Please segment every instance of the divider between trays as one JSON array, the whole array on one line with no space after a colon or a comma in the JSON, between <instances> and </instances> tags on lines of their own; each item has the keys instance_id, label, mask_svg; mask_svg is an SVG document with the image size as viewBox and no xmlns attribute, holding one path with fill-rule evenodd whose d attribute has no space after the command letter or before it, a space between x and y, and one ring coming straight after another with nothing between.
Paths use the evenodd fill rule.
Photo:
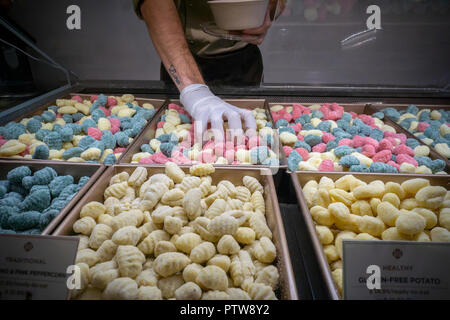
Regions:
<instances>
[{"instance_id":1,"label":"divider between trays","mask_svg":"<svg viewBox=\"0 0 450 320\"><path fill-rule=\"evenodd\" d=\"M280 273L281 295L283 299L298 300L298 295L294 275L282 219L272 175L268 172L269 168L260 168L229 167L225 168L216 168L216 171L211 175L214 184L224 179L228 180L236 184L242 185L242 177L248 175L257 178L264 187L264 196L266 207L266 215L267 223L272 232L274 243L277 249L277 267ZM118 164L106 168L98 179L92 185L89 192L85 193L72 209L62 222L52 233L52 235L59 236L69 236L74 235L72 228L73 224L78 220L82 208L87 202L94 201L104 202L104 191L109 185L110 178L114 175L124 171L131 173L135 170L136 166L125 164ZM149 178L152 174L164 173L165 169L163 167L150 165L143 165L147 170ZM185 172L189 172L189 165L180 166Z\"/></svg>"},{"instance_id":2,"label":"divider between trays","mask_svg":"<svg viewBox=\"0 0 450 320\"><path fill-rule=\"evenodd\" d=\"M437 152L433 146L425 144L423 141L418 138L411 132L403 127L395 121L389 117L385 115L385 119L389 122L391 126L405 134L408 138L412 138L419 142L420 145L429 147L430 151L430 157L432 160L436 159L440 159L446 162L446 169L447 173L450 173L450 160L446 158ZM385 104L379 103L381 104L372 104L371 106L378 112L386 108L391 107L395 108L399 110L407 109L408 106L400 104ZM420 109L418 110L425 109L437 110L441 109L450 108L450 106L442 105L417 105L415 106Z\"/></svg>"},{"instance_id":3,"label":"divider between trays","mask_svg":"<svg viewBox=\"0 0 450 320\"><path fill-rule=\"evenodd\" d=\"M316 253L317 261L329 292L331 298L335 300L341 299L337 286L333 279L331 270L323 250L323 247L319 239L315 229L315 224L313 220L302 190L303 185L312 180L319 182L321 178L325 176L335 181L339 178L351 173L331 172L289 172L296 194L298 203L310 236L314 249ZM432 185L438 185L443 186L447 189L450 189L450 181L447 175L405 174L375 173L370 174L357 172L351 172L355 177L365 182L370 182L376 180L380 180L385 183L390 181L400 183L404 181L416 178L424 178L429 180Z\"/></svg>"},{"instance_id":4,"label":"divider between trays","mask_svg":"<svg viewBox=\"0 0 450 320\"><path fill-rule=\"evenodd\" d=\"M144 103L148 103L152 104L155 108L156 112L152 119L151 118L140 132L137 137L134 138L132 143L128 145L124 153L117 159L117 163L119 163L126 153L126 152L133 144L136 140L139 135L143 133L153 120L156 118L160 111L167 103L168 99L163 99L143 98L135 97L135 101L136 101L141 105ZM26 118L30 118L36 115L41 115L48 107L56 104L56 100L54 100L43 105L19 117L12 121L19 123L22 119ZM57 99L70 99L74 96L80 96L84 100L89 100L92 94L70 93L70 94L59 97ZM40 160L36 159L32 159L18 158L13 156L11 157L0 157L0 160L10 161L15 160L21 160L31 162L35 162ZM69 161L62 160L48 159L47 161L54 163L67 162ZM68 162L71 163L82 164L86 162Z\"/></svg>"},{"instance_id":5,"label":"divider between trays","mask_svg":"<svg viewBox=\"0 0 450 320\"><path fill-rule=\"evenodd\" d=\"M130 163L134 154L141 152L140 148L141 145L149 143L149 141L155 137L157 124L160 118L168 108L169 104L173 103L181 105L180 99L169 99L165 104L154 116L150 124L148 124L137 138L135 138L131 146L127 149L125 154L119 159L118 164L142 165L138 163ZM272 128L275 128L273 120L267 105L267 100L263 99L223 99L227 102L241 108L253 109L258 108L264 109L268 117L268 121L272 123ZM278 153L278 157L280 162L280 166L250 165L252 164L236 165L212 164L217 168L223 167L228 168L228 167L251 168L273 168L277 170L280 168L286 168L287 164L279 137L277 132L274 132L274 138L276 150L272 150ZM154 166L159 166L164 167L164 164L151 164Z\"/></svg>"},{"instance_id":6,"label":"divider between trays","mask_svg":"<svg viewBox=\"0 0 450 320\"><path fill-rule=\"evenodd\" d=\"M79 179L85 175L91 177L88 181L66 205L54 219L49 224L40 235L49 235L57 228L60 222L64 220L65 217L78 202L84 194L89 192L91 187L102 174L105 169L105 166L101 164L88 163L72 165L72 163L40 160L32 161L24 161L13 159L16 161L11 161L0 160L0 171L6 171L5 178L8 171L9 171L16 167L23 166L27 166L36 171L44 168L45 167L51 167L60 175L71 175L75 178Z\"/></svg>"}]
</instances>

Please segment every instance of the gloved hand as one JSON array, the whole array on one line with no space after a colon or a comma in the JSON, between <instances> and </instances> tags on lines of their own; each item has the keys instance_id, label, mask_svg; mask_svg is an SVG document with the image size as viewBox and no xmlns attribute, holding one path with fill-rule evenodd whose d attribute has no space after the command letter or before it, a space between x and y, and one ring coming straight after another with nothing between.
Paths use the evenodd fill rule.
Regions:
<instances>
[{"instance_id":1,"label":"gloved hand","mask_svg":"<svg viewBox=\"0 0 450 320\"><path fill-rule=\"evenodd\" d=\"M206 129L208 123L211 123L211 128L216 142L224 142L223 120L225 117L228 121L228 128L232 130L235 135L242 133L242 125L241 120L244 120L246 128L256 131L256 123L252 111L239 108L228 103L213 94L205 84L193 84L186 87L181 91L180 98L181 102L185 108L190 114L194 120L196 134L203 133Z\"/></svg>"}]
</instances>

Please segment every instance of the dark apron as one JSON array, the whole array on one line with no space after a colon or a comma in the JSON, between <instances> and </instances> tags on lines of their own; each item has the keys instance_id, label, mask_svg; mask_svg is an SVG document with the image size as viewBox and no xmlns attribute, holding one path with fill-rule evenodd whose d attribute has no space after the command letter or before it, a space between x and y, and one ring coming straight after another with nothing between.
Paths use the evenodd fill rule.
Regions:
<instances>
[{"instance_id":1,"label":"dark apron","mask_svg":"<svg viewBox=\"0 0 450 320\"><path fill-rule=\"evenodd\" d=\"M263 79L263 63L261 54L258 46L250 44L242 49L230 53L226 53L212 56L194 56L202 74L206 84L214 86L259 86ZM161 80L168 84L174 84L171 78L162 64L160 74Z\"/></svg>"}]
</instances>

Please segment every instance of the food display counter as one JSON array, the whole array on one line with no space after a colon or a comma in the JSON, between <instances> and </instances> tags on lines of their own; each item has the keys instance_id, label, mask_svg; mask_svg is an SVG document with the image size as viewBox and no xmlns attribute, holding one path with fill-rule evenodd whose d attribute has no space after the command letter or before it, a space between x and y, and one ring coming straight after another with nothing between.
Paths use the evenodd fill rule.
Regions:
<instances>
[{"instance_id":1,"label":"food display counter","mask_svg":"<svg viewBox=\"0 0 450 320\"><path fill-rule=\"evenodd\" d=\"M259 163L225 164L210 162L215 171L211 176L212 185L219 185L220 180L226 180L237 186L241 184L244 176L254 176L264 188L265 218L272 235L277 254L275 265L279 274L278 283L274 292L278 299L342 299L342 277L337 270L343 270L339 254L330 258L330 250L343 245L334 242L340 240L339 233L352 232L357 239L382 239L382 233L374 235L359 229L346 230L332 224L323 226L310 214L315 200L305 200L319 196L311 193L310 189L305 193L305 184L328 179L335 181L347 176L355 177L368 185L375 180L399 184L410 179L427 179L431 185L448 189L448 161L430 147L428 156L431 162L438 160L446 163L441 172L404 172L400 170L391 173L351 171L349 167L340 165L339 158L332 161L338 166L330 170L321 170L320 161L308 171L304 167L291 170L289 151L304 147L307 134L322 129L321 136L333 134L333 129L319 127L320 123L330 121L338 124L336 128L341 126L342 122L321 118L317 110L336 105L352 117L351 122L361 118L361 123L369 123L368 117L374 120L382 108L395 107L391 104L382 105L373 101L354 103L335 103L327 99L313 99L313 103L301 98L289 97L284 99L274 96L263 96L262 99L234 97L229 97L229 102L242 107L253 108L265 113L263 118L274 138L273 150L280 164L266 166ZM104 166L83 162L75 163L34 159L2 158L4 176L15 167L24 165L35 171L48 165L54 168L58 174L70 174L77 180L81 174L93 175L89 181L45 229L41 233L57 236L74 236L74 223L78 221L85 205L93 202L104 203L104 194L110 185L112 177L124 172L130 177L137 168L147 170L146 179L168 171L167 162L175 162L168 154L168 161L160 163L147 163L135 159L135 155L144 152L141 145L147 145L158 136L172 133L163 131L162 116L174 108L172 104L179 104L179 100L173 100L169 94L163 99L154 99L147 94L145 99L136 94L133 98L138 104L151 103L155 108L155 113L120 156L115 164ZM381 122L377 119L373 124L385 135L377 138L379 143L392 133L393 139L397 138L399 145L415 142L416 146L428 146L388 116ZM78 88L73 92L83 92L62 95L51 100L44 100L26 115L17 118L18 124L23 119L38 115L59 101L77 96L85 100L95 99L101 92ZM425 229L423 237L404 236L401 240L434 241L446 239L445 227L447 222L439 220L439 212L445 209L431 209L438 220L435 226ZM297 107L305 112L296 115L299 120L302 114L307 114L308 121L297 121L292 117L283 123L283 115L295 113ZM71 298L94 297L102 292L97 289L84 293L78 292ZM180 164L183 171L189 174L189 169L203 162L194 160L188 164ZM316 228L330 230L333 239L330 244ZM361 200L350 197L348 207L352 216L359 214L351 205ZM307 154L320 158L321 153L311 144ZM354 148L353 152L364 152L364 146L347 144L347 148ZM282 132L293 132L297 141L286 140ZM113 94L105 93L106 97L124 97L123 90ZM108 224L110 219L102 220L93 219L96 225ZM433 236L433 227L442 229L443 235ZM367 156L358 164L364 164L367 159L373 163L378 161ZM341 198L329 196L330 203L338 203ZM390 153L398 156L402 154L401 148L396 153L394 145ZM134 187L133 199L139 198L138 188ZM88 262L88 258L82 256L77 263ZM321 151L335 156L334 149ZM392 225L384 224L383 230L390 229ZM440 105L437 109L446 111L447 107ZM129 201L127 210L132 210L133 204ZM373 212L371 218L382 221ZM298 123L303 124L303 128L294 128ZM170 297L170 293L163 291L163 296ZM258 143L246 149L258 148ZM404 153L411 152L414 148L409 147ZM447 203L447 195L443 197L443 203ZM355 141L354 136L344 141ZM375 137L370 130L367 136ZM135 229L143 228L141 223ZM160 152L159 147L152 152ZM210 203L205 206L206 213ZM298 141L302 141L301 145L296 145ZM381 194L379 200L385 200ZM238 199L230 197L228 201ZM321 204L328 211L326 204ZM254 292L252 297L258 297Z\"/></svg>"},{"instance_id":2,"label":"food display counter","mask_svg":"<svg viewBox=\"0 0 450 320\"><path fill-rule=\"evenodd\" d=\"M207 83L212 93L231 105L250 110L256 121L256 131L249 130L237 138L226 135L224 141L195 136L194 120L181 102L177 86L159 81L161 63L144 27L131 6L114 0L106 7L99 2L81 5L81 29L64 24L54 30L54 38L48 37L52 23L68 20L65 1L55 4L43 1L38 10L34 2L15 2L10 21L0 17L0 26L9 37L0 38L2 77L7 80L0 90L0 261L14 263L7 243L16 243L19 261L26 255L73 255L77 287L59 283L61 291L54 299L205 300L343 300L363 292L368 299L449 299L450 235L450 99L448 71L449 43L443 40L449 29L448 6L444 1L312 1L281 1L286 8L269 30L263 43L252 48L261 58L257 66L264 69L260 85ZM13 265L0 270L0 298L37 298L40 290L31 293L19 288L13 296L2 280L10 280L5 270ZM443 280L437 285L390 283L384 275L393 271L391 279L406 279L420 269L421 276ZM46 266L41 274L58 272L64 281L67 266ZM360 244L370 245L367 255L351 255ZM220 40L242 39L232 31ZM427 250L431 258L415 255L416 249ZM396 265L403 263L414 267L397 272ZM126 23L112 24L101 17L107 16ZM377 20L377 14L382 16L379 29L369 23ZM382 255L380 242L389 247ZM41 280L56 285L58 281ZM380 268L381 280L375 277Z\"/></svg>"}]
</instances>

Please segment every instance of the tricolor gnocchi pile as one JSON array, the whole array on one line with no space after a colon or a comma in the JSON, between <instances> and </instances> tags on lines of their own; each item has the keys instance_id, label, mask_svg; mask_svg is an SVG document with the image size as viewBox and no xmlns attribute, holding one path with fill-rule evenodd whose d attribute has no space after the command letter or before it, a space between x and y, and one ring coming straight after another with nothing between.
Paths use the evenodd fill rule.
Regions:
<instances>
[{"instance_id":1,"label":"tricolor gnocchi pile","mask_svg":"<svg viewBox=\"0 0 450 320\"><path fill-rule=\"evenodd\" d=\"M73 230L81 236L76 262L80 268L82 277L82 288L72 292L72 298L83 299L221 299L276 299L274 291L278 287L279 273L274 263L278 254L272 240L272 234L266 223L265 212L264 189L257 179L249 176L243 177L243 185L237 186L225 179L213 186L210 174L216 171L211 164L200 164L190 167L190 174L186 174L174 162L166 162L165 174L155 174L148 178L146 168L137 167L130 176L126 171L112 177L109 187L104 192L104 203L96 202L87 203L80 212L80 219L74 223Z\"/></svg>"},{"instance_id":2,"label":"tricolor gnocchi pile","mask_svg":"<svg viewBox=\"0 0 450 320\"><path fill-rule=\"evenodd\" d=\"M25 118L18 123L10 122L0 129L0 156L17 158L51 160L63 160L77 162L99 162L107 164L114 164L125 149L155 114L154 106L145 102L142 106L139 106L133 95L127 94L118 97L101 95L91 95L90 100L84 100L79 96L74 96L70 99L56 99L56 105L51 106L40 115L36 115L31 118Z\"/></svg>"},{"instance_id":3,"label":"tricolor gnocchi pile","mask_svg":"<svg viewBox=\"0 0 450 320\"><path fill-rule=\"evenodd\" d=\"M429 174L433 173L444 174L446 163L440 159L433 160L428 157L430 150L428 146L421 145L414 139L407 139L406 135L397 133L394 128L386 124L376 115L357 114L353 112L345 112L343 107L335 103L321 105L317 104L306 107L297 103L287 107L280 105L271 106L271 111L285 154L288 159L288 166L291 171L303 170L310 171L349 171L353 172L404 173Z\"/></svg>"},{"instance_id":4,"label":"tricolor gnocchi pile","mask_svg":"<svg viewBox=\"0 0 450 320\"><path fill-rule=\"evenodd\" d=\"M435 109L433 110L425 108L420 110L414 105L409 105L407 109L399 111L393 108L386 108L381 111L380 116L387 116L412 133L425 144L433 147L439 154L448 159L450 158L450 110L441 109L439 110Z\"/></svg>"},{"instance_id":5,"label":"tricolor gnocchi pile","mask_svg":"<svg viewBox=\"0 0 450 320\"><path fill-rule=\"evenodd\" d=\"M431 186L429 180L421 178L407 180L402 183L389 182L385 183L379 180L374 180L368 184L351 175L346 175L334 181L324 175L319 182L312 180L303 185L303 193L313 219L316 225L316 231L321 242L335 281L342 293L342 240L346 239L369 240L390 240L450 242L450 192L441 186Z\"/></svg>"},{"instance_id":6,"label":"tricolor gnocchi pile","mask_svg":"<svg viewBox=\"0 0 450 320\"><path fill-rule=\"evenodd\" d=\"M141 152L134 155L132 159L132 163L152 164L152 163L163 164L169 161L179 164L213 163L218 164L231 164L235 165L242 164L258 164L272 166L279 165L278 146L275 141L271 124L264 109L258 108L252 110L257 123L257 135L250 137L243 137L242 142L238 142L239 145L235 145L235 142L227 141L224 143L216 143L212 140L203 145L194 142L194 127L190 116L181 106L174 104L170 104L167 110L158 123L155 138L151 139L148 144L141 145ZM224 124L224 130L228 129L226 120Z\"/></svg>"}]
</instances>

